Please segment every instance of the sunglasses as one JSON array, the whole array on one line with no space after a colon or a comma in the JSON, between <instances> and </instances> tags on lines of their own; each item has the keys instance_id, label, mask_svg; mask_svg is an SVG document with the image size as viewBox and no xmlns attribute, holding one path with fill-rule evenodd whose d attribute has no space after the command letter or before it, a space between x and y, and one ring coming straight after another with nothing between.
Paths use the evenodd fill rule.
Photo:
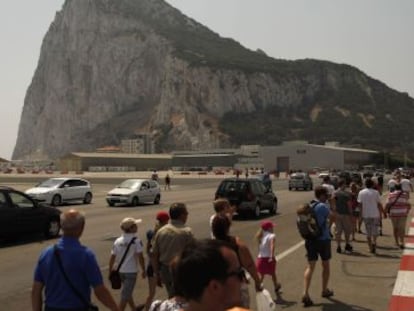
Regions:
<instances>
[{"instance_id":1,"label":"sunglasses","mask_svg":"<svg viewBox=\"0 0 414 311\"><path fill-rule=\"evenodd\" d=\"M226 279L230 277L235 276L242 282L246 281L247 280L245 272L243 268L241 267L240 266L237 270L228 272L225 277Z\"/></svg>"}]
</instances>

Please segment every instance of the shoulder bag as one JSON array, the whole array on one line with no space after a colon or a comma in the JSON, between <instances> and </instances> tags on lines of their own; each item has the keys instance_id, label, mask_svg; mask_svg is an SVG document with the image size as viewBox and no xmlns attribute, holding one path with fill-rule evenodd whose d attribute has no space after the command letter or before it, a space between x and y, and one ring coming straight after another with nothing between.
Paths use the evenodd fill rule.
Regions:
<instances>
[{"instance_id":1,"label":"shoulder bag","mask_svg":"<svg viewBox=\"0 0 414 311\"><path fill-rule=\"evenodd\" d=\"M390 214L392 206L396 203L401 195L402 195L403 191L401 189L400 192L392 203L387 203L386 206L386 211L389 215Z\"/></svg>"},{"instance_id":2,"label":"shoulder bag","mask_svg":"<svg viewBox=\"0 0 414 311\"><path fill-rule=\"evenodd\" d=\"M61 260L59 251L56 244L55 246L54 244L54 253L58 263L59 268L61 271L67 283L73 291L85 305L87 309L85 310L90 311L99 311L99 308L95 305L94 305L85 298L76 288L71 282L68 277L63 267L62 261Z\"/></svg>"},{"instance_id":3,"label":"shoulder bag","mask_svg":"<svg viewBox=\"0 0 414 311\"><path fill-rule=\"evenodd\" d=\"M110 272L109 279L110 280L112 289L119 289L122 287L122 283L120 274L119 270L124 261L130 247L134 242L136 238L137 237L133 237L129 243L123 255L119 264L118 265L117 269Z\"/></svg>"}]
</instances>

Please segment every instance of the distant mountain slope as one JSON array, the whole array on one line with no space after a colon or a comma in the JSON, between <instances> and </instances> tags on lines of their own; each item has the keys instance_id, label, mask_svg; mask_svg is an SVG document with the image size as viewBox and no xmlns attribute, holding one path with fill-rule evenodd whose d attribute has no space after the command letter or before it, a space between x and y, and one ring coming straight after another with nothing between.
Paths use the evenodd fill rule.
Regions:
<instances>
[{"instance_id":1,"label":"distant mountain slope","mask_svg":"<svg viewBox=\"0 0 414 311\"><path fill-rule=\"evenodd\" d=\"M275 144L286 139L306 139L313 143L334 140L349 144L360 144L364 147L392 150L407 146L412 149L413 134L410 130L411 118L414 114L414 100L407 95L392 90L379 81L372 79L354 67L315 60L288 61L272 59L261 52L249 51L234 40L221 37L161 0L67 0L51 25L43 41L39 63L26 95L13 159L27 157L37 152L56 158L72 151L91 151L101 146L119 144L121 140L139 132L151 132L155 137L157 152L170 151L176 149L203 149L252 143L259 144Z\"/></svg>"}]
</instances>

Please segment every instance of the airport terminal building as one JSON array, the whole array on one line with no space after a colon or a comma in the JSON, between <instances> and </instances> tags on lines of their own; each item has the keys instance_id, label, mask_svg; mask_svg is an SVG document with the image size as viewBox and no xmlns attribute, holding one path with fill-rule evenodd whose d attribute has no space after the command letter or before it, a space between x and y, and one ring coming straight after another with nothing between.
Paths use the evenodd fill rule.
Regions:
<instances>
[{"instance_id":1,"label":"airport terminal building","mask_svg":"<svg viewBox=\"0 0 414 311\"><path fill-rule=\"evenodd\" d=\"M245 169L263 169L269 172L273 171L286 172L293 170L311 171L316 167L327 169L343 170L348 169L357 169L364 165L372 163L372 157L378 154L378 151L353 148L341 147L336 144L315 145L304 142L287 142L278 146L263 146L253 145L248 148L207 150L201 151L182 151L169 154L150 154L107 152L73 152L59 159L58 168L63 171L141 171L174 169L179 170L190 170L196 168L205 170L219 167Z\"/></svg>"},{"instance_id":2,"label":"airport terminal building","mask_svg":"<svg viewBox=\"0 0 414 311\"><path fill-rule=\"evenodd\" d=\"M266 171L272 171L276 170L280 172L287 172L293 170L311 171L316 167L327 169L344 170L351 170L360 168L362 166L372 162L373 156L377 155L378 151L364 149L341 147L336 144L329 144L321 145L309 144L305 142L287 142L279 146L262 146L259 150L259 156L262 160Z\"/></svg>"}]
</instances>

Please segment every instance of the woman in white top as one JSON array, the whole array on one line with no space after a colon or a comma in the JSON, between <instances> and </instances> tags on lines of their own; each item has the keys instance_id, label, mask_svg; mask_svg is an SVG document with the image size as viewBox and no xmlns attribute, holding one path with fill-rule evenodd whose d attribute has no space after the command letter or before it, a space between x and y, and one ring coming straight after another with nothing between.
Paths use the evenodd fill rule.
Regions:
<instances>
[{"instance_id":1,"label":"woman in white top","mask_svg":"<svg viewBox=\"0 0 414 311\"><path fill-rule=\"evenodd\" d=\"M146 306L142 304L137 307L134 302L132 294L135 286L138 272L138 262L141 268L142 279L146 277L145 264L143 254L143 245L140 239L136 235L138 229L137 224L141 222L141 220L128 217L123 219L120 225L123 232L121 236L116 239L113 245L109 262L109 272L116 270L124 255L128 248L128 251L125 256L124 260L119 268L122 282L122 287L119 308L121 311L125 310L127 304L129 304L131 310L142 310ZM127 246L131 244L129 248Z\"/></svg>"},{"instance_id":2,"label":"woman in white top","mask_svg":"<svg viewBox=\"0 0 414 311\"><path fill-rule=\"evenodd\" d=\"M265 275L271 275L273 283L276 295L278 294L281 288L281 284L278 282L276 274L275 242L275 234L273 231L274 224L269 221L264 221L261 223L261 227L256 235L257 240L259 244L259 252L256 261L256 266L262 283Z\"/></svg>"}]
</instances>

